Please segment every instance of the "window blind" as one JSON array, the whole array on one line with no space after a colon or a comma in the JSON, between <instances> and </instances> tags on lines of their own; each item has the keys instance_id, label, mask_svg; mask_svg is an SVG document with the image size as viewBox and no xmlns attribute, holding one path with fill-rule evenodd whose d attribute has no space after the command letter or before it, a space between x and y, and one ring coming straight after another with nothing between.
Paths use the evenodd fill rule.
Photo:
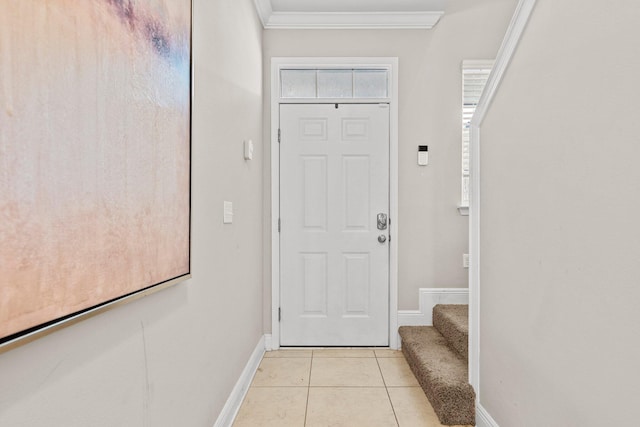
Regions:
<instances>
[{"instance_id":1,"label":"window blind","mask_svg":"<svg viewBox=\"0 0 640 427\"><path fill-rule=\"evenodd\" d=\"M462 173L461 206L468 206L469 202L469 189L470 161L469 157L470 153L470 123L493 66L494 60L464 60L462 64Z\"/></svg>"}]
</instances>

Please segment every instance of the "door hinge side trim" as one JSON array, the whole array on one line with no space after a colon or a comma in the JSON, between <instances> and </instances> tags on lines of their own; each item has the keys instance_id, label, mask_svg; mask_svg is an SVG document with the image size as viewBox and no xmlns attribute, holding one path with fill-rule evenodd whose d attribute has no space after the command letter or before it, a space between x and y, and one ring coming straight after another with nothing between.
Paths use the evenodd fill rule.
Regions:
<instances>
[{"instance_id":1,"label":"door hinge side trim","mask_svg":"<svg viewBox=\"0 0 640 427\"><path fill-rule=\"evenodd\" d=\"M281 230L281 220L279 217L278 220L277 227L279 233Z\"/></svg>"},{"instance_id":2,"label":"door hinge side trim","mask_svg":"<svg viewBox=\"0 0 640 427\"><path fill-rule=\"evenodd\" d=\"M279 127L277 135L278 141L278 143L281 143L281 130Z\"/></svg>"},{"instance_id":3,"label":"door hinge side trim","mask_svg":"<svg viewBox=\"0 0 640 427\"><path fill-rule=\"evenodd\" d=\"M278 311L278 320L280 323L281 319L281 309L279 306Z\"/></svg>"}]
</instances>

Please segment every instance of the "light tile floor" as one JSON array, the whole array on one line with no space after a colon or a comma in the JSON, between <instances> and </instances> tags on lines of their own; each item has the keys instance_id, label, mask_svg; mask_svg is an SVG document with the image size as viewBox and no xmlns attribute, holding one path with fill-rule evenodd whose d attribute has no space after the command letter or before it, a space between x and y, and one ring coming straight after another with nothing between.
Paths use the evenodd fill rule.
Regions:
<instances>
[{"instance_id":1,"label":"light tile floor","mask_svg":"<svg viewBox=\"0 0 640 427\"><path fill-rule=\"evenodd\" d=\"M300 350L296 349L266 352L237 416L233 427L256 427L260 426L295 427L441 427L438 419L400 351L385 349L331 349Z\"/></svg>"}]
</instances>

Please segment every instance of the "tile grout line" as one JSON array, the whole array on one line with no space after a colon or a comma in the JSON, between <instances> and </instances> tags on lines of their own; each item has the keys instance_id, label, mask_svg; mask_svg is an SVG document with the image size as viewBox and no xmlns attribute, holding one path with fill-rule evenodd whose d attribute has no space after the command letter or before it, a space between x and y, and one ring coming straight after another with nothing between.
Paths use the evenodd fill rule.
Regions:
<instances>
[{"instance_id":1,"label":"tile grout line","mask_svg":"<svg viewBox=\"0 0 640 427\"><path fill-rule=\"evenodd\" d=\"M396 421L396 426L400 426L396 412L392 401L389 392L384 376L384 375L380 366L377 354L374 353L375 359L381 375L386 393Z\"/></svg>"},{"instance_id":2,"label":"tile grout line","mask_svg":"<svg viewBox=\"0 0 640 427\"><path fill-rule=\"evenodd\" d=\"M305 414L303 427L307 425L307 418L308 412L309 402L311 383L311 375L313 366L314 352L315 351L311 350L311 356L309 372L309 380L307 386L307 395L305 409Z\"/></svg>"},{"instance_id":3,"label":"tile grout line","mask_svg":"<svg viewBox=\"0 0 640 427\"><path fill-rule=\"evenodd\" d=\"M303 388L326 389L381 389L385 388L384 386L366 385L360 386L338 385L323 385L319 386L314 386L310 387L304 386L267 386L253 387L256 388L261 388L261 389L278 387L276 388L290 388L288 389L297 388ZM418 388L416 387L393 386L392 388Z\"/></svg>"}]
</instances>

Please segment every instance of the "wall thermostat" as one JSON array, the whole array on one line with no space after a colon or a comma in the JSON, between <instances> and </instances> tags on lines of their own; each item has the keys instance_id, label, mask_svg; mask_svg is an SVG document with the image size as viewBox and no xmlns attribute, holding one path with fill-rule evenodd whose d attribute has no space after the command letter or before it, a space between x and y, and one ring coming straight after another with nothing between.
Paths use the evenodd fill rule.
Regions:
<instances>
[{"instance_id":1,"label":"wall thermostat","mask_svg":"<svg viewBox=\"0 0 640 427\"><path fill-rule=\"evenodd\" d=\"M419 145L418 148L418 165L420 166L424 166L428 165L428 146L426 145Z\"/></svg>"}]
</instances>

